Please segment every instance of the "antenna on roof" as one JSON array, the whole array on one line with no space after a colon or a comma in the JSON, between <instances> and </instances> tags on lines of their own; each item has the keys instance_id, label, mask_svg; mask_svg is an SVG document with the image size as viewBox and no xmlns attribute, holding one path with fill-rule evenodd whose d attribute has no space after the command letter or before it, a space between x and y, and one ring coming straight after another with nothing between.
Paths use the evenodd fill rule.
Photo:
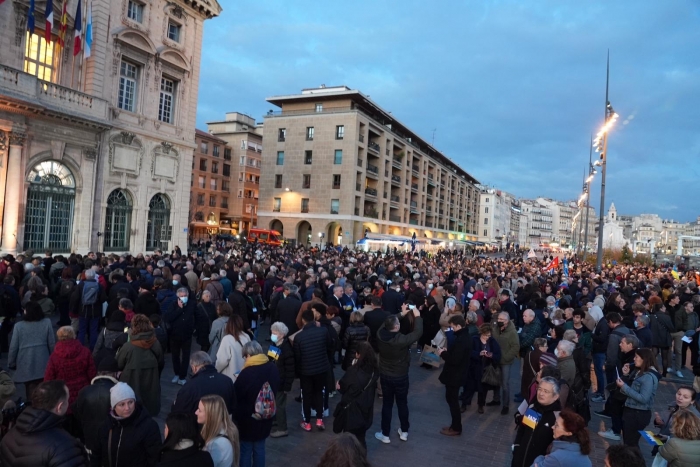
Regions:
<instances>
[{"instance_id":1,"label":"antenna on roof","mask_svg":"<svg viewBox=\"0 0 700 467\"><path fill-rule=\"evenodd\" d=\"M431 146L435 147L434 146L434 142L436 129L433 129L432 134L432 141Z\"/></svg>"}]
</instances>

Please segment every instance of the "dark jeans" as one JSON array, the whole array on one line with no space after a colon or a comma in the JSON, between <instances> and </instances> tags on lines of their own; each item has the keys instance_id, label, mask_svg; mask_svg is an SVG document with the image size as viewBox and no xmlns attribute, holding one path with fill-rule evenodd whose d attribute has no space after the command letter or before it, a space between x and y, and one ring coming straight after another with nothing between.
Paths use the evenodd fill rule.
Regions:
<instances>
[{"instance_id":1,"label":"dark jeans","mask_svg":"<svg viewBox=\"0 0 700 467\"><path fill-rule=\"evenodd\" d=\"M623 425L622 439L625 446L638 447L638 443L641 436L638 430L644 430L651 419L652 414L650 410L638 410L625 407L622 415Z\"/></svg>"},{"instance_id":2,"label":"dark jeans","mask_svg":"<svg viewBox=\"0 0 700 467\"><path fill-rule=\"evenodd\" d=\"M184 339L172 338L170 340L170 347L172 354L173 369L174 373L181 381L186 379L189 366L192 337Z\"/></svg>"},{"instance_id":3,"label":"dark jeans","mask_svg":"<svg viewBox=\"0 0 700 467\"><path fill-rule=\"evenodd\" d=\"M617 378L617 373L615 365L607 365L606 363L605 370L605 376L607 384L613 383L616 382Z\"/></svg>"},{"instance_id":4,"label":"dark jeans","mask_svg":"<svg viewBox=\"0 0 700 467\"><path fill-rule=\"evenodd\" d=\"M460 386L447 385L445 388L445 396L447 404L448 404L452 421L450 426L453 430L461 433L462 431L461 415L459 403L459 392Z\"/></svg>"},{"instance_id":5,"label":"dark jeans","mask_svg":"<svg viewBox=\"0 0 700 467\"><path fill-rule=\"evenodd\" d=\"M367 449L366 440L366 431L368 430L349 430L348 432L354 435L358 440L365 450L365 453Z\"/></svg>"},{"instance_id":6,"label":"dark jeans","mask_svg":"<svg viewBox=\"0 0 700 467\"><path fill-rule=\"evenodd\" d=\"M240 441L240 460L239 467L265 467L265 439L253 442L245 441Z\"/></svg>"},{"instance_id":7,"label":"dark jeans","mask_svg":"<svg viewBox=\"0 0 700 467\"><path fill-rule=\"evenodd\" d=\"M315 410L317 420L321 420L323 417L323 392L327 379L327 373L325 372L320 374L307 376L302 375L300 378L300 384L302 392L302 405L304 422L310 423L312 405Z\"/></svg>"},{"instance_id":8,"label":"dark jeans","mask_svg":"<svg viewBox=\"0 0 700 467\"><path fill-rule=\"evenodd\" d=\"M398 411L400 426L402 432L408 432L410 426L409 421L409 413L407 399L409 384L409 376L394 377L380 374L380 381L383 395L382 408L381 431L384 436L389 436L391 429L392 412L395 398Z\"/></svg>"},{"instance_id":9,"label":"dark jeans","mask_svg":"<svg viewBox=\"0 0 700 467\"><path fill-rule=\"evenodd\" d=\"M60 326L66 326L71 324L69 313L69 302L66 300L58 303L59 316L60 316L59 320L57 324Z\"/></svg>"},{"instance_id":10,"label":"dark jeans","mask_svg":"<svg viewBox=\"0 0 700 467\"><path fill-rule=\"evenodd\" d=\"M86 318L81 316L79 319L79 329L78 338L79 342L84 343L85 337L86 332L89 333L89 349L92 351L94 348L98 337L99 327L100 318Z\"/></svg>"},{"instance_id":11,"label":"dark jeans","mask_svg":"<svg viewBox=\"0 0 700 467\"><path fill-rule=\"evenodd\" d=\"M489 390L493 390L493 401L497 401L500 394L500 387L496 386L492 386L485 383L481 383L481 388L478 393L477 402L480 407L484 406L486 402L486 397Z\"/></svg>"},{"instance_id":12,"label":"dark jeans","mask_svg":"<svg viewBox=\"0 0 700 467\"><path fill-rule=\"evenodd\" d=\"M603 367L604 367L606 355L605 353L594 353L592 355L593 359L594 371L596 379L596 390L595 394L603 396L605 395L605 375Z\"/></svg>"},{"instance_id":13,"label":"dark jeans","mask_svg":"<svg viewBox=\"0 0 700 467\"><path fill-rule=\"evenodd\" d=\"M610 415L611 421L611 428L614 433L619 435L621 431L623 426L623 422L622 418L624 406L624 401L619 400L612 396L605 400L605 412Z\"/></svg>"}]
</instances>

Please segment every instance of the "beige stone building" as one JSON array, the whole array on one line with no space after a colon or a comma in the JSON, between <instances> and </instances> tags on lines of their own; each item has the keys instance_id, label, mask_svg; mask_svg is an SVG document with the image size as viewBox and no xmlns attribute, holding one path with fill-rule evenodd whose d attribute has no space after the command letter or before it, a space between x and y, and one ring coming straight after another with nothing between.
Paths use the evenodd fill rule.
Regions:
<instances>
[{"instance_id":1,"label":"beige stone building","mask_svg":"<svg viewBox=\"0 0 700 467\"><path fill-rule=\"evenodd\" d=\"M307 243L329 242L350 246L363 237L366 230L376 233L434 238L449 240L477 240L477 208L479 196L473 177L361 92L342 86L321 88L305 89L300 94L267 98L268 102L282 108L277 112L269 111L264 122L265 141L262 160L258 225L280 231L286 239Z\"/></svg>"},{"instance_id":2,"label":"beige stone building","mask_svg":"<svg viewBox=\"0 0 700 467\"><path fill-rule=\"evenodd\" d=\"M230 224L231 233L235 235L244 232L257 225L260 178L260 171L262 162L263 138L261 131L252 117L236 112L226 113L224 121L208 123L208 132L229 143L233 153L230 204L225 220Z\"/></svg>"},{"instance_id":3,"label":"beige stone building","mask_svg":"<svg viewBox=\"0 0 700 467\"><path fill-rule=\"evenodd\" d=\"M54 21L52 42L45 41L45 2L36 1L34 34L27 32L28 0L13 0L0 3L0 191L2 195L2 252L51 249L55 252L142 252L186 246L191 165L195 143L195 118L204 20L217 16L222 11L216 0L92 0L93 54L72 56L74 21L78 0L68 0L68 24L65 49L57 44L62 1L54 1Z\"/></svg>"}]
</instances>

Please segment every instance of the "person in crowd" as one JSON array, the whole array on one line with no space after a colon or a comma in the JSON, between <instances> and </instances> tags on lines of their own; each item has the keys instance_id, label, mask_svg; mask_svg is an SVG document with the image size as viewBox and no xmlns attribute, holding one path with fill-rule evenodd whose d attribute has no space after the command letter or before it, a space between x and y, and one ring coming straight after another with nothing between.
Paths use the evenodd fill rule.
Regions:
<instances>
[{"instance_id":1,"label":"person in crowd","mask_svg":"<svg viewBox=\"0 0 700 467\"><path fill-rule=\"evenodd\" d=\"M244 331L248 332L251 331L251 322L253 318L252 304L245 292L247 287L246 281L240 280L236 284L234 289L228 297L228 301L232 308L232 314L240 316L243 323Z\"/></svg>"},{"instance_id":2,"label":"person in crowd","mask_svg":"<svg viewBox=\"0 0 700 467\"><path fill-rule=\"evenodd\" d=\"M483 414L487 391L494 390L494 399L499 390L498 386L489 384L482 381L483 376L488 366L497 369L501 358L501 350L499 344L492 335L492 326L487 323L480 325L479 332L479 336L472 336L471 359L468 371L468 383L465 392L463 393L461 411L464 412L470 406L474 393L477 393L478 414Z\"/></svg>"},{"instance_id":3,"label":"person in crowd","mask_svg":"<svg viewBox=\"0 0 700 467\"><path fill-rule=\"evenodd\" d=\"M96 368L90 351L76 340L74 331L71 326L63 326L57 330L57 342L48 362L44 375L44 381L63 380L70 392L68 414L72 414L72 406L78 396L79 391L90 384L92 379L96 376Z\"/></svg>"},{"instance_id":4,"label":"person in crowd","mask_svg":"<svg viewBox=\"0 0 700 467\"><path fill-rule=\"evenodd\" d=\"M445 397L450 410L451 420L451 425L442 429L440 433L446 436L457 436L462 434L462 428L459 395L459 389L465 384L470 362L472 346L472 339L466 327L466 322L462 316L451 316L449 323L455 335L454 342L447 348L438 348L438 354L446 362L438 380L445 385Z\"/></svg>"},{"instance_id":5,"label":"person in crowd","mask_svg":"<svg viewBox=\"0 0 700 467\"><path fill-rule=\"evenodd\" d=\"M651 420L652 410L660 376L654 367L654 359L651 350L646 348L640 348L635 351L634 362L634 370L628 364L622 367L622 377L617 379L616 384L620 389L621 393L627 396L622 417L623 423L623 444L634 447L638 446L640 435L639 430L643 430Z\"/></svg>"},{"instance_id":6,"label":"person in crowd","mask_svg":"<svg viewBox=\"0 0 700 467\"><path fill-rule=\"evenodd\" d=\"M650 316L642 314L635 317L634 324L635 328L634 333L640 341L640 346L651 349L653 346L653 337L652 332L649 325L650 323Z\"/></svg>"},{"instance_id":7,"label":"person in crowd","mask_svg":"<svg viewBox=\"0 0 700 467\"><path fill-rule=\"evenodd\" d=\"M134 314L143 314L149 317L154 314L160 314L160 306L153 291L152 285L144 281L140 281L138 284L138 296L134 304Z\"/></svg>"},{"instance_id":8,"label":"person in crowd","mask_svg":"<svg viewBox=\"0 0 700 467\"><path fill-rule=\"evenodd\" d=\"M375 352L378 352L377 337L377 333L382 326L384 322L389 315L390 314L381 308L381 298L370 295L369 294L368 299L371 303L372 309L364 313L363 320L365 325L369 327L370 333L369 341Z\"/></svg>"},{"instance_id":9,"label":"person in crowd","mask_svg":"<svg viewBox=\"0 0 700 467\"><path fill-rule=\"evenodd\" d=\"M233 381L235 381L243 367L244 363L242 352L243 347L246 343L251 341L250 337L243 328L243 323L239 315L235 314L229 318L226 326L225 333L216 356L216 368L218 372L227 376Z\"/></svg>"},{"instance_id":10,"label":"person in crowd","mask_svg":"<svg viewBox=\"0 0 700 467\"><path fill-rule=\"evenodd\" d=\"M698 362L698 356L699 352L698 341L699 336L696 334L700 332L700 318L694 310L694 304L690 299L682 304L682 309L675 314L675 328L679 331L684 331L687 336L690 331L695 334L690 343L682 340L682 348L680 356L681 360L681 368L685 366L688 350L690 350L690 367L693 368ZM678 373L680 373L679 377L682 377L682 373L679 369Z\"/></svg>"},{"instance_id":11,"label":"person in crowd","mask_svg":"<svg viewBox=\"0 0 700 467\"><path fill-rule=\"evenodd\" d=\"M163 351L156 337L150 320L144 315L135 315L132 321L132 327L129 331L129 341L123 345L117 355L118 366L121 370L120 381L127 383L132 389L142 403L149 416L156 416L160 413L161 397L160 374L164 362Z\"/></svg>"},{"instance_id":12,"label":"person in crowd","mask_svg":"<svg viewBox=\"0 0 700 467\"><path fill-rule=\"evenodd\" d=\"M275 363L270 362L257 341L252 341L245 344L243 348L243 355L245 359L245 365L234 385L236 392L237 403L233 418L240 431L240 467L265 467L265 440L270 435L274 413L266 410L256 402L263 392L270 391L273 398L279 389L280 384L279 373ZM307 333L306 329L302 334Z\"/></svg>"},{"instance_id":13,"label":"person in crowd","mask_svg":"<svg viewBox=\"0 0 700 467\"><path fill-rule=\"evenodd\" d=\"M574 343L564 339L562 339L558 344L554 352L558 361L557 366L561 372L561 376L567 383L570 387L573 385L576 374L576 364L573 357L575 347Z\"/></svg>"},{"instance_id":14,"label":"person in crowd","mask_svg":"<svg viewBox=\"0 0 700 467\"><path fill-rule=\"evenodd\" d=\"M605 402L605 395L606 379L607 375L604 371L604 366L606 362L606 354L609 342L610 328L606 319L604 317L597 321L596 325L592 334L592 353L595 377L596 381L596 389L591 398L591 402ZM608 378L607 384L614 382Z\"/></svg>"},{"instance_id":15,"label":"person in crowd","mask_svg":"<svg viewBox=\"0 0 700 467\"><path fill-rule=\"evenodd\" d=\"M203 449L204 442L198 428L196 416L191 413L173 412L166 418L164 433L164 440L160 456L160 460L157 467L190 467L195 466L210 467L214 467L214 465L211 454Z\"/></svg>"},{"instance_id":16,"label":"person in crowd","mask_svg":"<svg viewBox=\"0 0 700 467\"><path fill-rule=\"evenodd\" d=\"M179 390L173 403L172 412L178 412L193 413L197 410L200 399L207 395L218 395L225 401L228 413L232 414L235 408L236 397L233 382L231 378L218 372L212 363L211 359L207 353L203 351L198 351L193 353L190 359L190 369L192 376L190 380Z\"/></svg>"},{"instance_id":17,"label":"person in crowd","mask_svg":"<svg viewBox=\"0 0 700 467\"><path fill-rule=\"evenodd\" d=\"M654 423L656 427L660 428L659 435L660 438L665 441L671 436L671 427L673 423L673 418L682 411L687 410L700 417L700 413L695 405L695 401L697 394L696 390L692 387L683 385L677 389L675 397L675 404L669 406L669 414L665 421L658 412L655 412Z\"/></svg>"},{"instance_id":18,"label":"person in crowd","mask_svg":"<svg viewBox=\"0 0 700 467\"><path fill-rule=\"evenodd\" d=\"M434 297L428 297L424 298L424 304L421 308L421 316L423 319L423 334L418 342L418 350L421 351L425 345L431 345L431 342L440 329L440 322L441 314Z\"/></svg>"},{"instance_id":19,"label":"person in crowd","mask_svg":"<svg viewBox=\"0 0 700 467\"><path fill-rule=\"evenodd\" d=\"M541 455L536 458L533 465L539 467L556 467L560 466L573 467L591 467L592 465L589 456L591 449L591 444L588 430L584 418L569 409L565 409L556 415L556 421L552 429L554 439L551 446L551 451L546 455Z\"/></svg>"},{"instance_id":20,"label":"person in crowd","mask_svg":"<svg viewBox=\"0 0 700 467\"><path fill-rule=\"evenodd\" d=\"M539 456L547 454L547 449L554 439L554 434L552 428L556 422L556 413L562 409L559 401L560 391L560 385L558 380L550 377L543 377L539 383L535 402L530 404L525 414L516 416L517 431L513 446L513 455L511 467L523 467L532 466L535 459Z\"/></svg>"},{"instance_id":21,"label":"person in crowd","mask_svg":"<svg viewBox=\"0 0 700 467\"><path fill-rule=\"evenodd\" d=\"M652 337L652 348L655 358L655 366L662 369L662 377L666 377L668 372L672 371L671 346L673 342L672 334L675 334L675 327L671 318L666 310L666 306L662 303L656 303L651 307L650 322L650 326ZM659 353L661 356L661 364L660 368L658 363Z\"/></svg>"},{"instance_id":22,"label":"person in crowd","mask_svg":"<svg viewBox=\"0 0 700 467\"><path fill-rule=\"evenodd\" d=\"M685 410L679 412L673 418L671 429L672 437L663 445L659 449L659 455L668 462L668 467L676 467L695 466L700 465L700 418L695 413Z\"/></svg>"},{"instance_id":23,"label":"person in crowd","mask_svg":"<svg viewBox=\"0 0 700 467\"><path fill-rule=\"evenodd\" d=\"M71 297L77 284L70 268L63 268L60 279L57 284L58 292L56 298L55 296L56 305L59 311L59 318L58 325L60 326L71 325L71 320L69 314Z\"/></svg>"},{"instance_id":24,"label":"person in crowd","mask_svg":"<svg viewBox=\"0 0 700 467\"><path fill-rule=\"evenodd\" d=\"M226 404L220 395L207 395L202 397L198 404L196 412L197 423L202 426L201 435L205 443L205 449L211 456L215 467L221 467L238 466L240 459L240 450L239 431L226 411Z\"/></svg>"},{"instance_id":25,"label":"person in crowd","mask_svg":"<svg viewBox=\"0 0 700 467\"><path fill-rule=\"evenodd\" d=\"M109 320L99 335L95 346L92 353L96 367L102 359L109 356L115 357L118 349L116 345L124 345L121 338L128 332L128 327L125 320L125 314L120 310L116 310L110 315Z\"/></svg>"},{"instance_id":26,"label":"person in crowd","mask_svg":"<svg viewBox=\"0 0 700 467\"><path fill-rule=\"evenodd\" d=\"M55 346L55 337L50 319L45 317L41 307L37 304L30 301L25 308L23 320L15 324L11 339L8 360L8 366L11 370L15 370L13 377L13 382L24 384L27 398L31 400L32 394L36 387L43 381L45 370Z\"/></svg>"},{"instance_id":27,"label":"person in crowd","mask_svg":"<svg viewBox=\"0 0 700 467\"><path fill-rule=\"evenodd\" d=\"M110 390L118 382L117 378L118 368L116 358L108 356L102 359L97 369L97 375L89 385L80 390L74 406L74 417L80 425L84 443L90 456L99 442L98 433L101 426L107 421L111 407L110 402Z\"/></svg>"},{"instance_id":28,"label":"person in crowd","mask_svg":"<svg viewBox=\"0 0 700 467\"><path fill-rule=\"evenodd\" d=\"M283 285L283 291L277 304L276 311L277 320L285 324L289 330L290 335L295 334L299 329L297 322L297 317L302 305L298 292L298 287L290 282Z\"/></svg>"},{"instance_id":29,"label":"person in crowd","mask_svg":"<svg viewBox=\"0 0 700 467\"><path fill-rule=\"evenodd\" d=\"M355 357L357 347L361 342L365 342L369 341L370 331L369 327L364 324L364 316L359 311L353 311L350 315L349 324L343 336L342 342L343 342L342 346L345 350L345 354L342 365L342 368L345 372L352 364L352 362Z\"/></svg>"},{"instance_id":30,"label":"person in crowd","mask_svg":"<svg viewBox=\"0 0 700 467\"><path fill-rule=\"evenodd\" d=\"M175 374L171 382L175 384L183 385L186 383L186 379L191 349L193 331L195 328L195 317L196 303L194 301L189 301L189 292L187 288L182 287L177 290L177 300L173 302L169 309L163 317L169 330L169 343L172 354L173 370Z\"/></svg>"},{"instance_id":31,"label":"person in crowd","mask_svg":"<svg viewBox=\"0 0 700 467\"><path fill-rule=\"evenodd\" d=\"M95 270L89 269L83 272L85 279L78 284L71 297L70 308L73 312L79 316L79 326L78 341L81 343L85 342L85 336L89 334L89 347L91 351L94 348L98 337L99 325L102 314L102 304L108 299L104 289L99 285L95 277Z\"/></svg>"},{"instance_id":32,"label":"person in crowd","mask_svg":"<svg viewBox=\"0 0 700 467\"><path fill-rule=\"evenodd\" d=\"M509 413L510 394L510 375L513 363L518 354L520 348L520 344L517 332L508 312L503 311L498 314L496 322L493 325L492 336L498 343L501 353L501 358L499 363L501 375L500 390L495 390L493 400L485 405L489 406L502 406L501 415L505 415Z\"/></svg>"},{"instance_id":33,"label":"person in crowd","mask_svg":"<svg viewBox=\"0 0 700 467\"><path fill-rule=\"evenodd\" d=\"M225 302L220 302L216 307L217 318L212 323L209 333L209 339L210 347L208 351L213 363L216 361L216 355L220 347L221 342L225 334L227 324L232 314L231 306Z\"/></svg>"},{"instance_id":34,"label":"person in crowd","mask_svg":"<svg viewBox=\"0 0 700 467\"><path fill-rule=\"evenodd\" d=\"M606 315L606 319L610 330L610 335L608 341L608 345L606 353L605 369L606 373L606 380L610 383L615 382L617 378L615 370L618 360L620 349L620 343L623 337L632 335L632 333L622 322L622 318L620 314L615 312L611 312ZM613 301L609 300L610 303L616 303Z\"/></svg>"},{"instance_id":35,"label":"person in crowd","mask_svg":"<svg viewBox=\"0 0 700 467\"><path fill-rule=\"evenodd\" d=\"M380 382L383 396L382 410L381 431L375 433L375 438L387 445L390 441L391 422L394 400L396 400L400 424L398 431L399 437L402 441L408 441L409 423L408 397L409 381L408 371L410 363L410 347L422 336L423 330L422 319L418 308L410 309L408 305L404 303L399 314L389 316L377 333L377 344L379 351ZM409 334L400 333L400 318L404 317L409 313L413 313L415 320L413 331Z\"/></svg>"},{"instance_id":36,"label":"person in crowd","mask_svg":"<svg viewBox=\"0 0 700 467\"><path fill-rule=\"evenodd\" d=\"M604 410L595 412L598 416L611 418L611 427L605 431L597 432L602 437L614 440L619 440L622 428L622 417L625 405L626 397L621 390L616 384L610 383L609 387L610 395L606 401ZM617 374L622 374L623 367L633 368L636 351L639 345L639 341L634 335L626 335L621 340L619 345L618 360L615 368L611 369Z\"/></svg>"},{"instance_id":37,"label":"person in crowd","mask_svg":"<svg viewBox=\"0 0 700 467\"><path fill-rule=\"evenodd\" d=\"M176 292L171 288L172 284L166 283L163 277L155 277L153 284L153 290L156 295L156 300L160 307L160 315L163 316L170 310L172 306L177 300Z\"/></svg>"},{"instance_id":38,"label":"person in crowd","mask_svg":"<svg viewBox=\"0 0 700 467\"><path fill-rule=\"evenodd\" d=\"M627 446L623 444L624 445L610 445L606 450L605 467L646 467L646 463L639 449Z\"/></svg>"},{"instance_id":39,"label":"person in crowd","mask_svg":"<svg viewBox=\"0 0 700 467\"><path fill-rule=\"evenodd\" d=\"M316 467L371 467L367 457L366 449L354 435L350 433L343 433L333 439L319 461Z\"/></svg>"},{"instance_id":40,"label":"person in crowd","mask_svg":"<svg viewBox=\"0 0 700 467\"><path fill-rule=\"evenodd\" d=\"M19 416L16 423L0 441L0 465L18 467L88 467L87 454L80 442L63 429L65 418L69 403L69 390L63 381L54 380L40 383L33 391L31 397L31 405L25 408Z\"/></svg>"},{"instance_id":41,"label":"person in crowd","mask_svg":"<svg viewBox=\"0 0 700 467\"><path fill-rule=\"evenodd\" d=\"M295 376L295 358L293 348L287 337L288 329L286 325L280 321L271 324L271 338L272 344L268 350L268 356L270 360L275 362L279 373L280 381L280 390L275 394L276 400L276 413L272 431L269 436L272 438L278 438L288 436L287 413L286 414L287 396L291 391Z\"/></svg>"},{"instance_id":42,"label":"person in crowd","mask_svg":"<svg viewBox=\"0 0 700 467\"><path fill-rule=\"evenodd\" d=\"M131 387L127 383L119 382L110 389L110 403L112 409L106 422L100 427L98 435L99 441L96 445L90 458L92 467L153 467L158 464L162 443L158 426L140 402L136 400L136 395ZM147 320L144 315L135 315L142 316Z\"/></svg>"}]
</instances>

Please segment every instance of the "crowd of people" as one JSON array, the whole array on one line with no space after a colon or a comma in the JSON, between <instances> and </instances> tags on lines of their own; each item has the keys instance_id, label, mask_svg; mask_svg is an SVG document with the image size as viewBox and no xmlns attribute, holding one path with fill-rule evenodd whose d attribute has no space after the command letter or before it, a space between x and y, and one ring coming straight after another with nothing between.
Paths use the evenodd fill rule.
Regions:
<instances>
[{"instance_id":1,"label":"crowd of people","mask_svg":"<svg viewBox=\"0 0 700 467\"><path fill-rule=\"evenodd\" d=\"M572 256L567 269L547 267L549 260L527 259L518 254L487 257L458 251L376 252L216 242L206 251L183 256L180 249L148 255L54 254L5 256L0 263L0 351L7 354L8 372L0 372L0 404L4 404L0 465L15 466L265 466L266 440L286 437L295 426L306 432L325 430L328 421L337 434L318 466L368 466L366 433L374 426L374 403L381 398L380 425L373 442L408 441L411 430L408 401L410 364L420 362L422 371L434 371L444 387L449 423L437 432L455 438L464 432L463 414L470 410L476 394L476 417L494 409L513 419L512 467L590 466L591 440L588 428L592 412L610 421L598 435L613 442L605 457L608 466L644 466L640 434L653 421L660 444L652 453L657 463L676 467L700 465L700 437L698 341L700 337L700 277L695 271L634 265L605 265L600 272ZM654 412L659 382L666 378L680 379L681 383L667 415ZM161 407L162 373L169 352L174 375L170 383L181 386L171 407ZM287 411L292 399L302 404L299 425L288 424ZM168 413L162 435L154 417ZM398 425L392 428L393 405L397 405ZM26 399L17 400L17 385L23 386ZM521 382L510 390L513 375Z\"/></svg>"}]
</instances>

